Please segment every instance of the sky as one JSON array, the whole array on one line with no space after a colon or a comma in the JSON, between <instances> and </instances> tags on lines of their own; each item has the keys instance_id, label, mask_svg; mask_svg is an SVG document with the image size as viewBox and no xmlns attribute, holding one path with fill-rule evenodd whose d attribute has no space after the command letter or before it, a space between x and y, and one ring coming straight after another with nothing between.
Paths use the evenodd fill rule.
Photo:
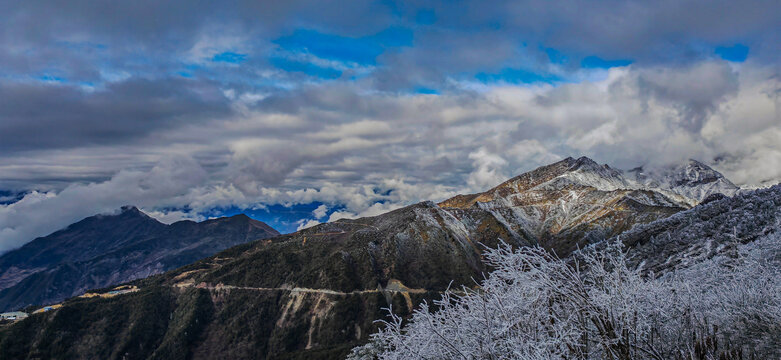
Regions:
<instances>
[{"instance_id":1,"label":"sky","mask_svg":"<svg viewBox=\"0 0 781 360\"><path fill-rule=\"evenodd\" d=\"M510 177L569 156L586 156L618 168L664 165L694 158L713 166L737 184L748 187L773 185L781 179L781 2L777 1L440 1L253 1L203 2L181 1L0 1L0 253L96 213L107 213L131 203L161 221L198 220L243 212L284 232L335 219L375 215L423 200L441 200L456 194L486 190Z\"/></svg>"}]
</instances>

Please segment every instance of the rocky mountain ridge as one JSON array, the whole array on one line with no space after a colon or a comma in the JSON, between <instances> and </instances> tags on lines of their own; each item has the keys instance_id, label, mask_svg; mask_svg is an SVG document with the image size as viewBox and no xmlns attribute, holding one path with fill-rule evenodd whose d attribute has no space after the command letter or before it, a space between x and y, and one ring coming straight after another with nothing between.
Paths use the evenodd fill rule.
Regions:
<instances>
[{"instance_id":1,"label":"rocky mountain ridge","mask_svg":"<svg viewBox=\"0 0 781 360\"><path fill-rule=\"evenodd\" d=\"M735 195L737 187L715 170L693 160L683 165L666 168L662 171L646 175L640 171L626 172L614 169L607 165L601 165L586 157L575 159L571 157L517 176L483 193L456 196L437 204L465 221L483 212L487 212L505 226L513 236L566 253L592 240L614 236L639 223L646 223L694 206L711 194Z\"/></svg>"},{"instance_id":2,"label":"rocky mountain ridge","mask_svg":"<svg viewBox=\"0 0 781 360\"><path fill-rule=\"evenodd\" d=\"M627 171L615 169L606 164L601 165L587 157L574 158L569 157L560 161L517 176L483 193L468 195L460 195L439 203L447 207L462 207L478 202L482 202L513 193L521 193L539 188L558 190L570 185L590 186L599 191L636 190L657 191L668 197L671 202L690 207L695 205L711 194L720 193L731 197L740 189L717 171L696 160L689 160L685 163L653 168L647 171L641 166Z\"/></svg>"},{"instance_id":3,"label":"rocky mountain ridge","mask_svg":"<svg viewBox=\"0 0 781 360\"><path fill-rule=\"evenodd\" d=\"M238 244L280 234L267 225L243 215L209 220L199 223L191 221L181 221L166 226L132 206L126 206L115 214L91 216L50 235L36 239L18 249L0 256L0 309L7 310L35 304L40 305L54 303L94 288L100 288L160 273L192 262Z\"/></svg>"}]
</instances>

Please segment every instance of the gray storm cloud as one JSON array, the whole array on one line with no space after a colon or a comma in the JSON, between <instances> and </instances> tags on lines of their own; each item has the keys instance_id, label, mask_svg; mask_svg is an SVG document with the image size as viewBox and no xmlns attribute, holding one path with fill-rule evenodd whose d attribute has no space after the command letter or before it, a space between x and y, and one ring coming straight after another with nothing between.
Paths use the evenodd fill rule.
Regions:
<instances>
[{"instance_id":1,"label":"gray storm cloud","mask_svg":"<svg viewBox=\"0 0 781 360\"><path fill-rule=\"evenodd\" d=\"M149 80L139 79L130 79L122 82L108 84L106 88L93 92L88 92L76 86L0 81L0 150L5 153L18 151L82 147L86 145L117 144L139 139L156 131L229 115L231 111L223 94L213 82L176 79Z\"/></svg>"}]
</instances>

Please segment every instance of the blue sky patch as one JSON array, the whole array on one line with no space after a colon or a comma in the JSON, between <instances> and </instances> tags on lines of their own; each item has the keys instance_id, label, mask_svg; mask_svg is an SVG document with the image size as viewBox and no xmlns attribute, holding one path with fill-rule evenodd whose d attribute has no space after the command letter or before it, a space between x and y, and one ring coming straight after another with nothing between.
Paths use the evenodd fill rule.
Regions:
<instances>
[{"instance_id":1,"label":"blue sky patch","mask_svg":"<svg viewBox=\"0 0 781 360\"><path fill-rule=\"evenodd\" d=\"M414 93L419 94L435 95L439 95L440 93L438 90L430 88L424 87L418 87L414 89Z\"/></svg>"},{"instance_id":2,"label":"blue sky patch","mask_svg":"<svg viewBox=\"0 0 781 360\"><path fill-rule=\"evenodd\" d=\"M548 59L551 63L556 64L564 64L568 62L569 58L558 50L551 48L543 48L544 51L548 57Z\"/></svg>"},{"instance_id":3,"label":"blue sky patch","mask_svg":"<svg viewBox=\"0 0 781 360\"><path fill-rule=\"evenodd\" d=\"M363 38L361 38L367 41L372 41L378 44L383 48L400 47L412 46L414 36L412 30L404 27L393 26L395 27L390 27L374 35Z\"/></svg>"},{"instance_id":4,"label":"blue sky patch","mask_svg":"<svg viewBox=\"0 0 781 360\"><path fill-rule=\"evenodd\" d=\"M600 68L605 69L615 67L620 67L627 66L633 63L633 61L628 59L610 60L603 59L599 57L595 56L589 56L584 58L581 62L581 67L586 68Z\"/></svg>"},{"instance_id":5,"label":"blue sky patch","mask_svg":"<svg viewBox=\"0 0 781 360\"><path fill-rule=\"evenodd\" d=\"M415 22L420 25L430 25L435 23L437 19L436 15L433 9L422 9L417 12L415 18Z\"/></svg>"},{"instance_id":6,"label":"blue sky patch","mask_svg":"<svg viewBox=\"0 0 781 360\"><path fill-rule=\"evenodd\" d=\"M247 60L247 55L233 52L224 52L213 55L212 62L221 62L233 64L238 64L242 63Z\"/></svg>"},{"instance_id":7,"label":"blue sky patch","mask_svg":"<svg viewBox=\"0 0 781 360\"><path fill-rule=\"evenodd\" d=\"M376 57L383 51L382 47L373 42L360 39L322 33L314 30L297 30L292 35L280 38L274 42L289 51L309 53L318 57L328 59L332 59L363 64L374 64Z\"/></svg>"},{"instance_id":8,"label":"blue sky patch","mask_svg":"<svg viewBox=\"0 0 781 360\"><path fill-rule=\"evenodd\" d=\"M297 30L290 35L279 38L273 42L285 50L293 52L302 52L311 54L321 58L365 65L376 65L376 58L388 48L392 47L409 46L412 42L412 32L408 28L392 27L374 35L365 37L349 37L324 33L316 30L302 29Z\"/></svg>"},{"instance_id":9,"label":"blue sky patch","mask_svg":"<svg viewBox=\"0 0 781 360\"><path fill-rule=\"evenodd\" d=\"M725 60L733 62L743 62L747 59L749 51L749 47L741 44L737 44L727 47L718 47L715 49L715 53Z\"/></svg>"},{"instance_id":10,"label":"blue sky patch","mask_svg":"<svg viewBox=\"0 0 781 360\"><path fill-rule=\"evenodd\" d=\"M54 83L64 83L68 80L66 78L58 76L45 74L47 75L38 76L38 80L39 80L43 82Z\"/></svg>"},{"instance_id":11,"label":"blue sky patch","mask_svg":"<svg viewBox=\"0 0 781 360\"><path fill-rule=\"evenodd\" d=\"M104 50L108 48L108 46L104 44L87 41L58 41L55 43L64 47L77 50L93 49Z\"/></svg>"},{"instance_id":12,"label":"blue sky patch","mask_svg":"<svg viewBox=\"0 0 781 360\"><path fill-rule=\"evenodd\" d=\"M480 81L485 83L498 82L504 82L517 84L548 83L552 83L562 81L562 78L556 75L542 72L536 72L523 69L505 68L497 73L488 73L482 72L475 75L475 78Z\"/></svg>"},{"instance_id":13,"label":"blue sky patch","mask_svg":"<svg viewBox=\"0 0 781 360\"><path fill-rule=\"evenodd\" d=\"M313 211L324 203L318 202L313 202L308 204L300 204L289 206L279 204L269 205L265 208L261 209L242 209L234 207L223 209L215 209L208 213L202 215L209 217L214 217L231 216L242 213L254 219L264 222L282 234L295 232L299 225L301 220L308 220L314 218ZM326 216L320 221L325 221L335 211L343 210L343 207L329 207Z\"/></svg>"},{"instance_id":14,"label":"blue sky patch","mask_svg":"<svg viewBox=\"0 0 781 360\"><path fill-rule=\"evenodd\" d=\"M270 60L271 64L280 69L289 72L296 72L303 73L307 75L323 79L334 79L338 78L342 75L342 71L336 69L317 66L311 63L289 59L281 57L272 57Z\"/></svg>"}]
</instances>

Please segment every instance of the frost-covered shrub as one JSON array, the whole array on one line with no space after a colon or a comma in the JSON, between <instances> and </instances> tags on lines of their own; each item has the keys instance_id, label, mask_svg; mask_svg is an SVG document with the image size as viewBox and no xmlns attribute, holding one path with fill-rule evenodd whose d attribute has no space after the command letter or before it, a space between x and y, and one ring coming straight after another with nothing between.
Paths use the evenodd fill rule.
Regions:
<instances>
[{"instance_id":1,"label":"frost-covered shrub","mask_svg":"<svg viewBox=\"0 0 781 360\"><path fill-rule=\"evenodd\" d=\"M448 291L438 302L422 304L407 322L392 313L368 345L354 349L351 358L406 359L698 359L738 358L741 354L755 355L761 358L780 358L781 342L781 237L771 235L748 245L738 245L738 254L717 256L686 269L670 272L659 278L638 271L627 266L627 256L617 241L599 249L589 248L567 259L559 259L540 248L522 248L514 251L505 244L496 249L488 249L485 257L494 270L475 290L464 287L456 291Z\"/></svg>"},{"instance_id":2,"label":"frost-covered shrub","mask_svg":"<svg viewBox=\"0 0 781 360\"><path fill-rule=\"evenodd\" d=\"M719 334L722 341L756 354L763 355L767 358L781 358L781 235L773 234L746 245L738 246L738 253L736 257L722 255L694 265L686 269L671 273L657 280L670 289L685 289L676 293L689 297L683 303L693 310L693 318L701 328L708 324L719 328ZM679 305L678 311L688 310Z\"/></svg>"}]
</instances>

